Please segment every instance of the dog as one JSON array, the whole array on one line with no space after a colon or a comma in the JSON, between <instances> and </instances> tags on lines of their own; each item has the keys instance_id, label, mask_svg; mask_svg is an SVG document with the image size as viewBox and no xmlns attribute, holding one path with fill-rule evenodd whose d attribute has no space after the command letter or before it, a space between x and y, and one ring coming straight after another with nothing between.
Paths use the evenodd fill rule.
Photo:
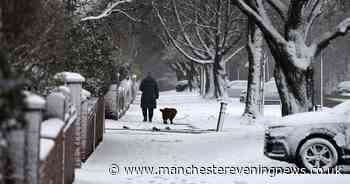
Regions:
<instances>
[{"instance_id":1,"label":"dog","mask_svg":"<svg viewBox=\"0 0 350 184\"><path fill-rule=\"evenodd\" d=\"M177 113L177 110L174 108L163 108L165 109L160 109L161 113L162 111L162 115L163 123L166 124L167 124L167 120L169 119L170 120L170 124L173 124L173 121Z\"/></svg>"}]
</instances>

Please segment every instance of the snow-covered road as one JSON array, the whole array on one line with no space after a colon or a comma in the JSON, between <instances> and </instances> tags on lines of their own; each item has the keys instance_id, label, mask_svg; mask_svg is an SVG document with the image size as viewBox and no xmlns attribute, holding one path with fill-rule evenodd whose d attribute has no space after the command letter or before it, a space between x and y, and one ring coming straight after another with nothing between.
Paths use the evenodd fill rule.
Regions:
<instances>
[{"instance_id":1,"label":"snow-covered road","mask_svg":"<svg viewBox=\"0 0 350 184\"><path fill-rule=\"evenodd\" d=\"M292 165L268 159L263 156L263 121L255 125L240 125L240 117L243 110L243 105L239 103L237 99L231 99L228 109L223 132L217 133L212 131L216 126L219 104L216 100L204 100L195 94L187 93L163 92L158 103L158 107L175 107L179 112L175 121L175 125L162 125L160 112L156 110L154 123L143 123L139 106L139 99L136 99L124 117L118 121L107 120L106 126L107 130L102 144L77 173L75 184L218 184L248 184L315 183L334 183L335 179L339 183L348 183L350 176L304 176L280 175L273 177L266 175L189 175L127 175L124 167L136 166L165 167L235 167L239 166L287 167ZM278 118L280 109L276 106L267 106L265 110L266 117L264 121ZM153 126L159 128L162 132L152 131ZM117 175L113 175L115 171L119 171ZM115 169L117 164L119 169Z\"/></svg>"}]
</instances>

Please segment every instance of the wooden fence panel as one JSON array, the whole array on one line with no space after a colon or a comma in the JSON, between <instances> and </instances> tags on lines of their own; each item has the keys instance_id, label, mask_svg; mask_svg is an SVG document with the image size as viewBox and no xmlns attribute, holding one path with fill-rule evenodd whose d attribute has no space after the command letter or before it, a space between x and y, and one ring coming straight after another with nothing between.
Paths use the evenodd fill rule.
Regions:
<instances>
[{"instance_id":1,"label":"wooden fence panel","mask_svg":"<svg viewBox=\"0 0 350 184\"><path fill-rule=\"evenodd\" d=\"M103 97L100 97L97 103L96 116L96 121L95 140L95 146L96 148L99 144L99 143L103 141L104 126L105 120L105 102Z\"/></svg>"},{"instance_id":2,"label":"wooden fence panel","mask_svg":"<svg viewBox=\"0 0 350 184\"><path fill-rule=\"evenodd\" d=\"M86 149L86 153L85 160L82 161L86 161L88 158L92 153L94 149L94 137L93 139L94 131L94 125L95 117L95 113L91 112L89 115L88 119L86 123L87 123L87 132Z\"/></svg>"},{"instance_id":3,"label":"wooden fence panel","mask_svg":"<svg viewBox=\"0 0 350 184\"><path fill-rule=\"evenodd\" d=\"M65 134L64 143L64 178L65 184L69 184L73 183L75 177L74 168L75 170L74 154L76 147L75 149L75 144L73 144L75 140L75 130L74 123L73 123L67 126L66 129L64 133Z\"/></svg>"}]
</instances>

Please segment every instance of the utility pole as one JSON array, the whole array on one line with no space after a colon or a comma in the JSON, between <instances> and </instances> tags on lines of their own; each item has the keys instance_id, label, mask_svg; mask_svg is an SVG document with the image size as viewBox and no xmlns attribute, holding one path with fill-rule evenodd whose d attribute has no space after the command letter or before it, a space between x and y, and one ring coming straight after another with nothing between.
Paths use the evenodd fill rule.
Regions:
<instances>
[{"instance_id":1,"label":"utility pole","mask_svg":"<svg viewBox=\"0 0 350 184\"><path fill-rule=\"evenodd\" d=\"M264 54L262 60L260 61L261 63L260 81L260 94L259 107L259 111L262 116L264 113L264 87L266 76L266 70L265 65L266 67L266 62L268 58L266 54Z\"/></svg>"},{"instance_id":2,"label":"utility pole","mask_svg":"<svg viewBox=\"0 0 350 184\"><path fill-rule=\"evenodd\" d=\"M323 79L324 81L323 76L324 78L323 73L323 63L324 57L324 53L322 50L321 57L321 66L320 71L321 69L320 73L320 77L321 83L320 81L321 85L320 93L320 97L321 103L320 101L321 108L322 108L324 104L323 103L323 99L324 101L323 96L323 92L324 94L323 90L324 86L323 85Z\"/></svg>"}]
</instances>

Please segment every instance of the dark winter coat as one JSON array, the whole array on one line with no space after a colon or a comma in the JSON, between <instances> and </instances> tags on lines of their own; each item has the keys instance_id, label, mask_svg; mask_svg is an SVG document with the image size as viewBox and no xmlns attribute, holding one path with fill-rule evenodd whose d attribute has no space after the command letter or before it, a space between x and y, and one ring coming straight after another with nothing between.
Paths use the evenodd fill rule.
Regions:
<instances>
[{"instance_id":1,"label":"dark winter coat","mask_svg":"<svg viewBox=\"0 0 350 184\"><path fill-rule=\"evenodd\" d=\"M142 91L141 102L141 107L144 108L156 108L156 99L160 98L159 97L159 91L158 86L156 82L151 76L148 76L144 79L143 79L140 85L140 91Z\"/></svg>"}]
</instances>

